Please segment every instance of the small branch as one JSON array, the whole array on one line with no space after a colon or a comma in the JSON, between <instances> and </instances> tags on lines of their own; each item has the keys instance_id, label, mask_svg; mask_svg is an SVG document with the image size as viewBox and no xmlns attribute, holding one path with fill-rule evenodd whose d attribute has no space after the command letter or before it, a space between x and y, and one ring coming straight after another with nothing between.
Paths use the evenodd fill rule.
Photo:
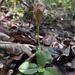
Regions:
<instances>
[{"instance_id":1,"label":"small branch","mask_svg":"<svg viewBox=\"0 0 75 75\"><path fill-rule=\"evenodd\" d=\"M29 8L29 5L25 2L23 0L19 0L22 4Z\"/></svg>"}]
</instances>

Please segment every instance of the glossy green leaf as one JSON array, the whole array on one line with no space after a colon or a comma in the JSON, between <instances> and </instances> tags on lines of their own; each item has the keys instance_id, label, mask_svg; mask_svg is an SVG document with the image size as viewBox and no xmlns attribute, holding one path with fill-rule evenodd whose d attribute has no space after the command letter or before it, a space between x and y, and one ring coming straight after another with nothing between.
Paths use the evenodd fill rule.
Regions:
<instances>
[{"instance_id":1,"label":"glossy green leaf","mask_svg":"<svg viewBox=\"0 0 75 75\"><path fill-rule=\"evenodd\" d=\"M26 72L22 73L24 74L28 74L32 75L32 74L36 73L38 68L34 68L30 69L27 69Z\"/></svg>"},{"instance_id":2,"label":"glossy green leaf","mask_svg":"<svg viewBox=\"0 0 75 75\"><path fill-rule=\"evenodd\" d=\"M25 62L21 64L19 68L19 71L23 73L24 72L28 69L29 65L29 62Z\"/></svg>"},{"instance_id":3,"label":"glossy green leaf","mask_svg":"<svg viewBox=\"0 0 75 75\"><path fill-rule=\"evenodd\" d=\"M39 67L34 63L30 63L29 66L29 68L34 68Z\"/></svg>"},{"instance_id":4,"label":"glossy green leaf","mask_svg":"<svg viewBox=\"0 0 75 75\"><path fill-rule=\"evenodd\" d=\"M38 68L39 67L35 64L27 62L25 62L21 64L19 68L19 71L24 74L33 74L37 72Z\"/></svg>"},{"instance_id":5,"label":"glossy green leaf","mask_svg":"<svg viewBox=\"0 0 75 75\"><path fill-rule=\"evenodd\" d=\"M39 73L43 73L45 70L45 68L43 68L39 67L38 70Z\"/></svg>"},{"instance_id":6,"label":"glossy green leaf","mask_svg":"<svg viewBox=\"0 0 75 75\"><path fill-rule=\"evenodd\" d=\"M51 53L47 50L43 50L44 55L45 53L46 63L50 63L51 61Z\"/></svg>"},{"instance_id":7,"label":"glossy green leaf","mask_svg":"<svg viewBox=\"0 0 75 75\"><path fill-rule=\"evenodd\" d=\"M59 74L56 68L54 67L46 67L46 71L50 72L51 74L49 75L59 75Z\"/></svg>"},{"instance_id":8,"label":"glossy green leaf","mask_svg":"<svg viewBox=\"0 0 75 75\"><path fill-rule=\"evenodd\" d=\"M44 52L39 50L36 52L36 56L37 64L43 68L45 66L46 62L45 54L43 53Z\"/></svg>"},{"instance_id":9,"label":"glossy green leaf","mask_svg":"<svg viewBox=\"0 0 75 75\"><path fill-rule=\"evenodd\" d=\"M47 71L45 71L43 75L53 75L53 74Z\"/></svg>"}]
</instances>

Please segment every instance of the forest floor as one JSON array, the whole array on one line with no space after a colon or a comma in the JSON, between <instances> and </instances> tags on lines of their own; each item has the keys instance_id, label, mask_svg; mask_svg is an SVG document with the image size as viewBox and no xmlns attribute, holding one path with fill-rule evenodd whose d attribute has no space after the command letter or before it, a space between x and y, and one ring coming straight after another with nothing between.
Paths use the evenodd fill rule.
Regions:
<instances>
[{"instance_id":1,"label":"forest floor","mask_svg":"<svg viewBox=\"0 0 75 75\"><path fill-rule=\"evenodd\" d=\"M36 25L35 21L29 20L25 21L24 22L22 18L17 21L13 21L13 14L10 12L3 14L0 15L0 75L23 75L18 71L18 67L26 60L30 58L31 58L31 57L37 50L37 43L38 45L36 34ZM52 22L48 22L42 21L40 24L40 31L39 33L40 41L42 49L44 49L49 50L53 57L53 59L52 64L57 67L60 74L61 75L75 75L75 26L71 25L72 20L62 20L59 18L54 19ZM33 56L33 61L35 61L34 57Z\"/></svg>"}]
</instances>

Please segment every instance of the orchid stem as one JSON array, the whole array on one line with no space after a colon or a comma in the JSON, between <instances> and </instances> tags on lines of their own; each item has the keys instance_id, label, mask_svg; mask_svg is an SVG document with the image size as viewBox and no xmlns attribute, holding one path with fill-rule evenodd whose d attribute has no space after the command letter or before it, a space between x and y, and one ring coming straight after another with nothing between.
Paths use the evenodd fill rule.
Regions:
<instances>
[{"instance_id":1,"label":"orchid stem","mask_svg":"<svg viewBox=\"0 0 75 75\"><path fill-rule=\"evenodd\" d=\"M41 23L37 23L37 28L36 32L38 43L39 50L41 50L40 42L39 35L39 24Z\"/></svg>"}]
</instances>

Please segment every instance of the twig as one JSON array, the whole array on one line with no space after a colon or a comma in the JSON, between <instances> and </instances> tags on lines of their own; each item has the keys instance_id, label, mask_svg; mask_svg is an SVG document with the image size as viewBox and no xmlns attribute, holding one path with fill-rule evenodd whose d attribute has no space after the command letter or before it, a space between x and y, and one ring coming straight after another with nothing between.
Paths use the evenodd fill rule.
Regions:
<instances>
[{"instance_id":1,"label":"twig","mask_svg":"<svg viewBox=\"0 0 75 75\"><path fill-rule=\"evenodd\" d=\"M30 8L28 4L22 0L19 0L21 3L29 8Z\"/></svg>"}]
</instances>

